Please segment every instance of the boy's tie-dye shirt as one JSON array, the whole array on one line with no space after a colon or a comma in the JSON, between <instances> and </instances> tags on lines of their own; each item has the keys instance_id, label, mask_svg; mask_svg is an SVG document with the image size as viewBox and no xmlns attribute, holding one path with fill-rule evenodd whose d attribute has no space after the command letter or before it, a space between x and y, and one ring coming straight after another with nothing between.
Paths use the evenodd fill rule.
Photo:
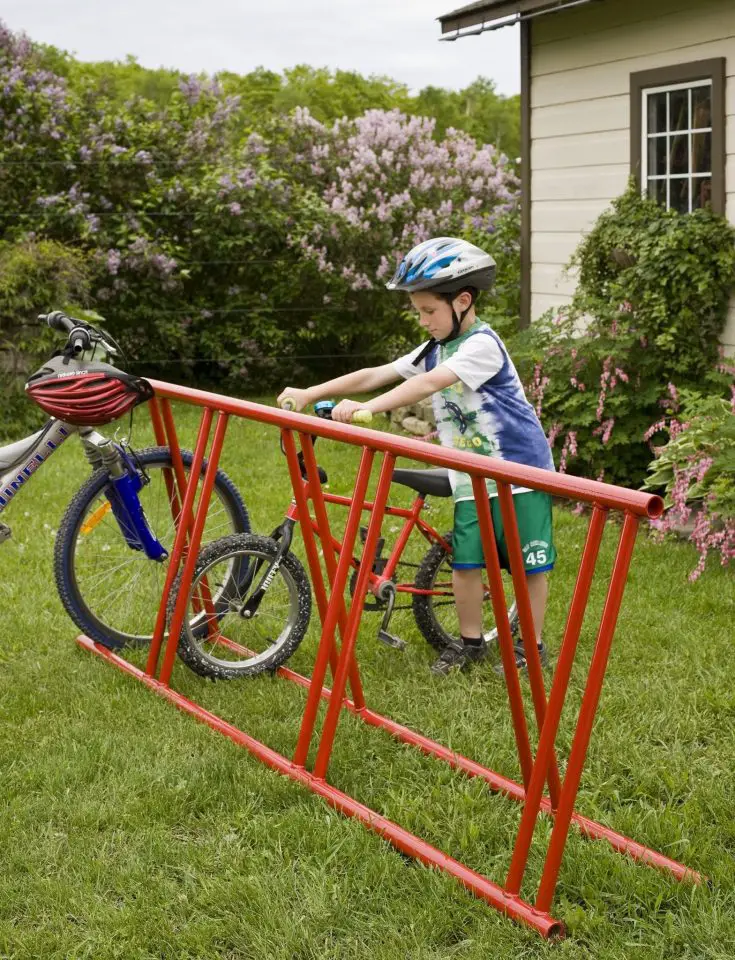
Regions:
<instances>
[{"instance_id":1,"label":"boy's tie-dye shirt","mask_svg":"<svg viewBox=\"0 0 735 960\"><path fill-rule=\"evenodd\" d=\"M515 368L500 337L484 322L476 321L466 333L446 344L438 344L416 367L412 363L424 348L425 344L395 361L393 365L399 375L406 379L444 364L457 375L459 381L433 395L432 402L440 440L442 445L554 471L553 458L545 435L534 409L527 399ZM450 470L450 479L455 501L474 499L470 478L465 474ZM487 483L489 497L497 495L496 483L488 478ZM523 492L528 488L514 487L513 493Z\"/></svg>"}]
</instances>

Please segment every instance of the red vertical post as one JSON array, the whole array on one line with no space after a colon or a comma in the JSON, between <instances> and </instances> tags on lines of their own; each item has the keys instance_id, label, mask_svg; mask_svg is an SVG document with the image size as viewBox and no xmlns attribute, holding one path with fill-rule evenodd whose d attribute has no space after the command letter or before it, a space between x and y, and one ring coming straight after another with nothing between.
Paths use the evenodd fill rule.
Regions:
<instances>
[{"instance_id":1,"label":"red vertical post","mask_svg":"<svg viewBox=\"0 0 735 960\"><path fill-rule=\"evenodd\" d=\"M307 758L320 701L330 651L333 647L335 629L340 611L343 607L343 596L354 548L374 458L374 450L363 448L357 475L352 505L349 510L342 545L342 550L337 567L317 655L293 761L297 765L303 766ZM332 699L339 711L344 690L337 696L335 692L336 678L333 686ZM342 658L346 648L343 640ZM349 634L349 619L347 630Z\"/></svg>"},{"instance_id":2,"label":"red vertical post","mask_svg":"<svg viewBox=\"0 0 735 960\"><path fill-rule=\"evenodd\" d=\"M375 497L375 504L369 523L356 585L348 618L347 630L343 640L340 655L314 766L314 776L320 779L325 778L333 744L350 664L352 660L370 574L389 494L396 457L386 452L382 465ZM341 563L344 557L340 557L338 572L333 589L333 600L336 593L341 597L345 587L348 566ZM365 490L359 494L356 490L350 517L355 506L361 513L364 505Z\"/></svg>"},{"instance_id":3,"label":"red vertical post","mask_svg":"<svg viewBox=\"0 0 735 960\"><path fill-rule=\"evenodd\" d=\"M515 654L505 598L501 571L486 486L484 478L473 476L472 482L492 602L511 713L524 786L528 787L532 769L532 756L518 671L515 665Z\"/></svg>"},{"instance_id":4,"label":"red vertical post","mask_svg":"<svg viewBox=\"0 0 735 960\"><path fill-rule=\"evenodd\" d=\"M167 605L171 587L177 573L186 542L187 530L187 517L191 516L198 481L201 470L212 421L212 409L204 408L197 438L190 477L191 481L186 487L173 548L168 561L167 571L146 667L146 672L150 677L154 676L157 668L160 649L164 635L167 615Z\"/></svg>"},{"instance_id":5,"label":"red vertical post","mask_svg":"<svg viewBox=\"0 0 735 960\"><path fill-rule=\"evenodd\" d=\"M177 482L172 468L164 468L163 474L173 521L175 526L181 511L179 497L177 491ZM149 402L149 410L153 428L157 446L167 446L166 435L157 399L155 395Z\"/></svg>"},{"instance_id":6,"label":"red vertical post","mask_svg":"<svg viewBox=\"0 0 735 960\"><path fill-rule=\"evenodd\" d=\"M322 625L325 619L328 601L310 514L308 500L292 432L285 429L281 431L283 448L286 458L299 520L313 588ZM333 672L336 668L337 656L336 648L333 643L329 653L329 663Z\"/></svg>"},{"instance_id":7,"label":"red vertical post","mask_svg":"<svg viewBox=\"0 0 735 960\"><path fill-rule=\"evenodd\" d=\"M498 480L497 487L505 538L507 546L515 597L517 605L532 697L539 732L543 725L547 704L541 663L536 641L536 635L516 515L511 486ZM548 772L549 792L553 808L557 805L561 786L556 758L552 750Z\"/></svg>"},{"instance_id":8,"label":"red vertical post","mask_svg":"<svg viewBox=\"0 0 735 960\"><path fill-rule=\"evenodd\" d=\"M182 628L186 611L189 591L192 581L202 535L206 519L228 421L228 414L218 412L211 449L199 499L189 546L189 550L182 572L179 587L179 591L169 627L169 636L159 677L162 683L168 686L177 649L179 635ZM187 516L183 515L181 523L183 528ZM190 488L196 484L189 483Z\"/></svg>"},{"instance_id":9,"label":"red vertical post","mask_svg":"<svg viewBox=\"0 0 735 960\"><path fill-rule=\"evenodd\" d=\"M537 909L544 911L551 905L558 877L576 797L580 782L592 728L599 701L609 655L637 534L638 517L626 512L599 630L568 761L563 787L536 901Z\"/></svg>"},{"instance_id":10,"label":"red vertical post","mask_svg":"<svg viewBox=\"0 0 735 960\"><path fill-rule=\"evenodd\" d=\"M148 408L151 419L155 439L157 446L165 446L167 441L160 410L159 402L157 397L153 396L148 402Z\"/></svg>"},{"instance_id":11,"label":"red vertical post","mask_svg":"<svg viewBox=\"0 0 735 960\"><path fill-rule=\"evenodd\" d=\"M316 522L323 549L323 555L329 581L334 582L337 566L337 558L340 552L335 548L318 473L318 466L315 458L312 437L301 432L300 437L307 477L309 484ZM365 708L365 700L357 662L353 659L350 665L349 681L354 704L359 709ZM339 614L338 623L341 637L344 638L347 618L344 601ZM320 609L320 615L323 622L326 611ZM314 537L310 524L309 535ZM306 538L306 531L302 533Z\"/></svg>"},{"instance_id":12,"label":"red vertical post","mask_svg":"<svg viewBox=\"0 0 735 960\"><path fill-rule=\"evenodd\" d=\"M505 886L509 893L518 894L520 890L542 798L543 790L570 678L595 569L602 535L608 511L595 505L589 525L578 576L571 603L550 695L522 815Z\"/></svg>"},{"instance_id":13,"label":"red vertical post","mask_svg":"<svg viewBox=\"0 0 735 960\"><path fill-rule=\"evenodd\" d=\"M168 439L168 443L175 475L179 489L179 494L182 500L185 496L187 484L186 476L170 402L164 398L161 403L162 413ZM192 464L191 476L196 477L195 488L199 480L199 474L194 473Z\"/></svg>"}]
</instances>

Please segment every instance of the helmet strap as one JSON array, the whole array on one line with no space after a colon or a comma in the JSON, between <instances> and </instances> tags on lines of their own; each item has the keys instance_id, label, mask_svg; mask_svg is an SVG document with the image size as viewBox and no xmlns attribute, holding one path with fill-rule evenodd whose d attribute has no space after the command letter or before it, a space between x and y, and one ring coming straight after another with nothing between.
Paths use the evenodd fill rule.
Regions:
<instances>
[{"instance_id":1,"label":"helmet strap","mask_svg":"<svg viewBox=\"0 0 735 960\"><path fill-rule=\"evenodd\" d=\"M412 366L418 366L431 351L436 344L446 344L458 338L460 334L462 324L465 318L474 305L475 299L473 295L472 302L459 316L452 305L452 330L448 336L442 339L431 338L427 343L424 348L414 360ZM453 305L453 300L449 302Z\"/></svg>"},{"instance_id":2,"label":"helmet strap","mask_svg":"<svg viewBox=\"0 0 735 960\"><path fill-rule=\"evenodd\" d=\"M452 311L453 324L451 333L446 337L439 341L441 344L445 344L457 339L460 334L461 326L470 310L472 309L473 303L471 303L459 316L453 306Z\"/></svg>"}]
</instances>

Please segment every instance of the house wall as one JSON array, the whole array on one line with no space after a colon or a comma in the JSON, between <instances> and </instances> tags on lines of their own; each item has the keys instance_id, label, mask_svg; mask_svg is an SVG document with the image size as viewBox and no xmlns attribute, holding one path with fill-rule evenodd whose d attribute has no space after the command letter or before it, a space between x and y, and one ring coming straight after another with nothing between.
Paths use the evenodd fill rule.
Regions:
<instances>
[{"instance_id":1,"label":"house wall","mask_svg":"<svg viewBox=\"0 0 735 960\"><path fill-rule=\"evenodd\" d=\"M735 224L735 2L731 0L608 0L541 18L533 22L530 90L531 112L531 316L534 320L550 307L568 302L575 287L575 275L565 276L563 268L581 238L612 199L624 191L630 172L630 75L635 72L719 57L727 57L727 160L726 181L728 218ZM722 340L730 352L735 352L735 299Z\"/></svg>"}]
</instances>

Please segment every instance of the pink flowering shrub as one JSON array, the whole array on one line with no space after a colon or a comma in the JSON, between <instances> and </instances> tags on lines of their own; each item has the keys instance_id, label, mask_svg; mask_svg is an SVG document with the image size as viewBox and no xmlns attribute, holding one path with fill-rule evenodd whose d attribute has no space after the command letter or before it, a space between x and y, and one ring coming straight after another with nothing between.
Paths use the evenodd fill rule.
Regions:
<instances>
[{"instance_id":1,"label":"pink flowering shrub","mask_svg":"<svg viewBox=\"0 0 735 960\"><path fill-rule=\"evenodd\" d=\"M667 511L660 520L651 522L658 535L680 528L688 522L696 508L695 523L689 538L699 551L699 561L689 580L696 580L704 570L708 554L718 552L723 567L735 558L735 385L731 385L730 400L705 396L691 392L684 393L678 414L653 425L647 436L668 435L668 442L655 449L656 458L649 467L650 475L644 485L649 489L665 492Z\"/></svg>"},{"instance_id":2,"label":"pink flowering shrub","mask_svg":"<svg viewBox=\"0 0 735 960\"><path fill-rule=\"evenodd\" d=\"M529 397L540 411L560 469L635 487L643 483L650 458L649 439L658 440L651 426L678 413L681 391L694 389L720 397L729 392L731 379L718 362L719 338L725 323L730 292L735 280L735 232L725 219L705 210L685 216L666 210L646 198L633 186L602 217L582 242L571 263L579 272L578 289L569 307L548 314L520 341L517 353L524 369Z\"/></svg>"}]
</instances>

